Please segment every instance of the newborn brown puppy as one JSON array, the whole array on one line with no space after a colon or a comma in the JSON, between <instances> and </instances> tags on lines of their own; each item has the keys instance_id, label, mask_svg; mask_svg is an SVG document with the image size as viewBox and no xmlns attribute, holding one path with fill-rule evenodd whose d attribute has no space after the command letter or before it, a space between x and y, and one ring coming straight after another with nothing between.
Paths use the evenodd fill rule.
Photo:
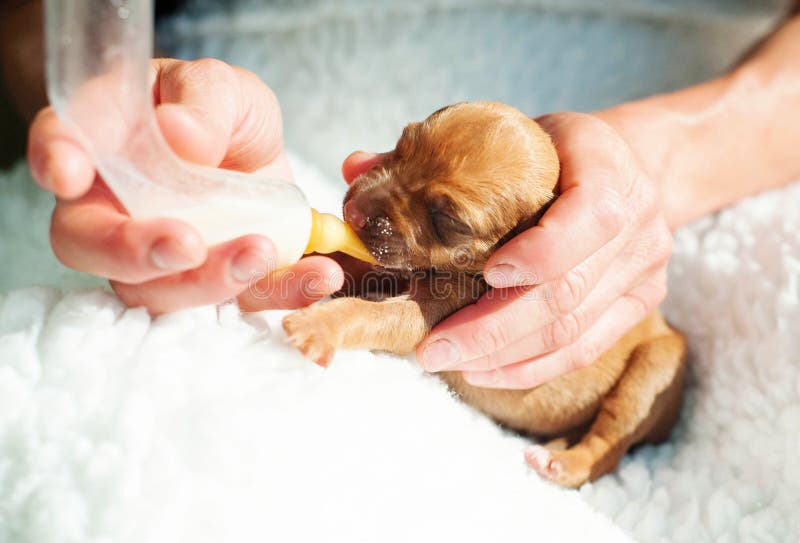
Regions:
<instances>
[{"instance_id":1,"label":"newborn brown puppy","mask_svg":"<svg viewBox=\"0 0 800 543\"><path fill-rule=\"evenodd\" d=\"M356 179L345 198L344 216L379 262L382 273L391 272L405 287L404 293L383 298L343 297L289 314L282 322L292 342L314 361L326 366L337 348L369 348L401 354L412 352L434 325L458 309L477 300L482 294L501 295L502 290L489 290L480 273L490 255L509 238L534 224L557 195L559 164L551 139L534 121L512 107L487 101L453 105L436 112L423 122L407 125L395 149L381 164ZM659 313L652 313L591 365L529 390L503 390L473 387L462 379L460 372L441 373L441 377L466 401L506 426L531 435L553 440L545 447L529 447L525 459L541 475L564 486L578 486L614 469L627 450L636 443L661 441L667 437L678 414L682 389L685 347L683 336L668 326Z\"/></svg>"}]
</instances>

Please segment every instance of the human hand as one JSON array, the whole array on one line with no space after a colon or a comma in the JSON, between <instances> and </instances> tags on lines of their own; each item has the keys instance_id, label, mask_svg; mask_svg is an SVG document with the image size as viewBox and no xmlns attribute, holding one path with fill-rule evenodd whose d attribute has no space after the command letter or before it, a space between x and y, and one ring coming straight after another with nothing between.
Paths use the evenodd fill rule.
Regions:
<instances>
[{"instance_id":1,"label":"human hand","mask_svg":"<svg viewBox=\"0 0 800 543\"><path fill-rule=\"evenodd\" d=\"M343 280L342 270L334 260L319 256L306 257L289 269L271 274L276 255L274 245L263 236L247 235L208 249L192 226L175 219L136 220L127 215L97 173L88 155L50 107L39 111L30 128L28 158L37 183L57 196L51 224L51 245L56 256L68 267L110 279L112 287L128 306L145 306L155 314L192 306L217 303L237 296L243 309L289 308L306 305L339 289ZM249 71L210 59L189 62L170 59L157 59L152 62L157 121L167 142L181 158L202 165L249 172L258 171L272 178L293 179L283 146L280 106L271 90ZM262 277L256 288L248 288L254 277Z\"/></svg>"},{"instance_id":2,"label":"human hand","mask_svg":"<svg viewBox=\"0 0 800 543\"><path fill-rule=\"evenodd\" d=\"M463 371L466 381L477 386L518 389L531 388L563 374L588 365L659 304L666 294L666 266L671 250L671 236L660 207L658 192L623 139L606 123L594 116L574 113L559 113L536 119L555 141L561 163L560 196L534 227L516 236L491 256L484 270L487 281L493 288L475 304L465 307L440 323L418 347L418 358L427 371ZM349 180L381 161L382 155L355 153L346 159L343 170Z\"/></svg>"}]
</instances>

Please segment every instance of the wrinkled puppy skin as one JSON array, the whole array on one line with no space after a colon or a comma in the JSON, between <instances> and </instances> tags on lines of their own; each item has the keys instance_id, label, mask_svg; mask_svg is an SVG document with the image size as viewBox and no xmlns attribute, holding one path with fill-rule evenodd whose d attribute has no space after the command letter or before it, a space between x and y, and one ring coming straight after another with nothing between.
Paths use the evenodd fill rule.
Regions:
<instances>
[{"instance_id":1,"label":"wrinkled puppy skin","mask_svg":"<svg viewBox=\"0 0 800 543\"><path fill-rule=\"evenodd\" d=\"M480 274L489 256L507 240L535 223L558 194L559 163L552 141L536 122L510 106L491 102L466 102L443 108L421 122L407 125L394 149L380 164L356 179L345 197L344 216L379 263L374 277L392 275L402 291L380 295L381 288L369 288L370 273L361 276L357 296L344 296L287 314L283 324L291 342L316 363L327 366L338 348L365 348L401 354L411 353L436 323L490 290ZM670 327L659 313L654 311L592 364L530 390L485 389L466 384L459 371L439 374L460 397L507 427L550 441L547 445L532 445L525 451L526 462L544 478L573 488L613 470L632 444L666 440L679 412L686 346L682 335Z\"/></svg>"}]
</instances>

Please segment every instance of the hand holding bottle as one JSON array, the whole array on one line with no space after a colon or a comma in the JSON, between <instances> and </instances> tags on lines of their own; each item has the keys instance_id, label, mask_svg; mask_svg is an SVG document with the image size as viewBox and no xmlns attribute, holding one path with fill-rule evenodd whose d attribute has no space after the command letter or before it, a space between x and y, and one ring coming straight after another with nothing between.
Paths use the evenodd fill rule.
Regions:
<instances>
[{"instance_id":1,"label":"hand holding bottle","mask_svg":"<svg viewBox=\"0 0 800 543\"><path fill-rule=\"evenodd\" d=\"M51 240L54 252L67 266L110 279L119 296L129 305L142 305L156 313L237 298L246 309L286 308L306 305L339 289L343 281L343 273L337 262L322 256L306 257L290 268L270 275L276 260L275 245L263 236L247 235L208 249L198 233L186 223L175 219L130 219L95 170L93 163L69 129L56 116L50 107L39 112L30 129L28 156L36 180L58 197L51 224ZM179 157L197 164L248 172L256 171L270 178L293 179L283 147L281 114L278 102L271 90L250 72L214 60L184 61L161 59L153 61L153 93L158 124L167 142ZM263 278L257 289L250 288L254 276ZM281 283L280 289L263 284L268 281Z\"/></svg>"}]
</instances>

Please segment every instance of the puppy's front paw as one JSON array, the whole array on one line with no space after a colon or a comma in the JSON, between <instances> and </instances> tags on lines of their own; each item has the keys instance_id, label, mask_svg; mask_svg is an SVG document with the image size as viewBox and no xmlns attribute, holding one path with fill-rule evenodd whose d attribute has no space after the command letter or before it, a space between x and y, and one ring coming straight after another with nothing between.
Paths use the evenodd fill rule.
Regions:
<instances>
[{"instance_id":1,"label":"puppy's front paw","mask_svg":"<svg viewBox=\"0 0 800 543\"><path fill-rule=\"evenodd\" d=\"M531 445L525 449L525 462L542 477L562 486L575 488L580 486L589 480L591 473L591 459L586 452L577 448L562 450L555 450L539 445Z\"/></svg>"},{"instance_id":2,"label":"puppy's front paw","mask_svg":"<svg viewBox=\"0 0 800 543\"><path fill-rule=\"evenodd\" d=\"M330 326L324 320L317 317L311 307L303 310L296 311L284 317L282 324L290 340L305 356L321 366L326 367L330 364L336 349L335 336Z\"/></svg>"}]
</instances>

